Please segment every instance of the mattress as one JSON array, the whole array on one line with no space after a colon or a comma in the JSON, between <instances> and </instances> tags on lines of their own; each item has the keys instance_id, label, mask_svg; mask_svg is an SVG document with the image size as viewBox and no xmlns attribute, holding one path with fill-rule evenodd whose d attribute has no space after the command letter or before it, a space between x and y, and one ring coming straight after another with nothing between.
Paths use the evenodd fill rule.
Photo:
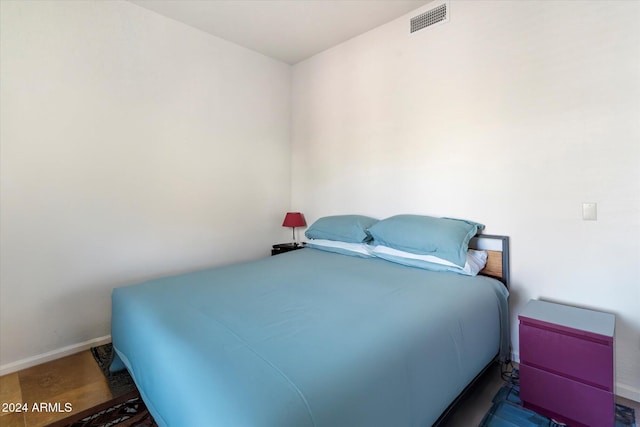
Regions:
<instances>
[{"instance_id":1,"label":"mattress","mask_svg":"<svg viewBox=\"0 0 640 427\"><path fill-rule=\"evenodd\" d=\"M123 363L131 374L156 422L161 426L431 426L461 391L496 355L508 349L507 289L498 281L484 276L468 277L453 273L431 272L373 258L365 259L307 248L251 262L153 280L136 285L114 289L112 296L112 339L117 356L113 368Z\"/></svg>"}]
</instances>

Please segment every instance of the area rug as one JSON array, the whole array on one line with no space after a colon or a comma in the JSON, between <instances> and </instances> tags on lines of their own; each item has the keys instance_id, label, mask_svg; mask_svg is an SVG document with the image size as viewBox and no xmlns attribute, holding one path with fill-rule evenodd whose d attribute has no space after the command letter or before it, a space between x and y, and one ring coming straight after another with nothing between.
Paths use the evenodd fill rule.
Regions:
<instances>
[{"instance_id":1,"label":"area rug","mask_svg":"<svg viewBox=\"0 0 640 427\"><path fill-rule=\"evenodd\" d=\"M111 343L100 346L91 348L91 353L108 381L109 387L112 393L112 395L117 397L133 391L137 390L134 382L127 370L118 371L113 373L108 370L113 356L113 348Z\"/></svg>"},{"instance_id":2,"label":"area rug","mask_svg":"<svg viewBox=\"0 0 640 427\"><path fill-rule=\"evenodd\" d=\"M146 406L140 396L139 391L134 391L84 411L48 425L47 427L157 427L157 425L148 411Z\"/></svg>"},{"instance_id":3,"label":"area rug","mask_svg":"<svg viewBox=\"0 0 640 427\"><path fill-rule=\"evenodd\" d=\"M497 393L493 399L493 405L483 419L479 427L553 427L564 426L523 407L519 395L519 385L508 384L501 388ZM616 416L615 427L636 427L634 409L616 403Z\"/></svg>"}]
</instances>

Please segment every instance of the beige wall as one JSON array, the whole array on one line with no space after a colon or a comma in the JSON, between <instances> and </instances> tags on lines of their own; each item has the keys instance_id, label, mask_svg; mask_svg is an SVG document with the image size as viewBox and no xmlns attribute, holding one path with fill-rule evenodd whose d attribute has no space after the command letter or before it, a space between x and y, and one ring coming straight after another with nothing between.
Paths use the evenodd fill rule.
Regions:
<instances>
[{"instance_id":1,"label":"beige wall","mask_svg":"<svg viewBox=\"0 0 640 427\"><path fill-rule=\"evenodd\" d=\"M87 2L25 2L1 1L1 106L1 231L0 370L5 372L77 349L78 345L109 334L111 288L159 276L268 255L271 245L290 236L280 225L290 202L290 67L126 2L105 1Z\"/></svg>"},{"instance_id":2,"label":"beige wall","mask_svg":"<svg viewBox=\"0 0 640 427\"><path fill-rule=\"evenodd\" d=\"M383 217L402 212L467 218L487 224L486 233L511 235L512 267L512 341L518 358L517 313L530 298L543 298L613 312L617 315L616 346L617 393L640 401L640 25L640 2L451 1L449 22L409 35L409 18L429 9L430 5L293 66L292 203L312 220L328 214L357 213ZM582 221L582 202L598 202L598 221Z\"/></svg>"}]
</instances>

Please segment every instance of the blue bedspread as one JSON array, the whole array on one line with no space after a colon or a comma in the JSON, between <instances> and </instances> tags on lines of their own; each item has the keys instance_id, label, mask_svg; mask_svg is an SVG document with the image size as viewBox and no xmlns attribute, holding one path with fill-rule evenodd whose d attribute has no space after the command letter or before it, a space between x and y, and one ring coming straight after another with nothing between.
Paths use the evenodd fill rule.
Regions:
<instances>
[{"instance_id":1,"label":"blue bedspread","mask_svg":"<svg viewBox=\"0 0 640 427\"><path fill-rule=\"evenodd\" d=\"M149 281L141 284L113 289L112 339L117 353L133 377L154 418L160 426L243 426L294 427L315 426L430 426L457 395L501 349L508 348L507 290L495 279L432 272L406 267L379 259L362 259L308 248L251 262Z\"/></svg>"}]
</instances>

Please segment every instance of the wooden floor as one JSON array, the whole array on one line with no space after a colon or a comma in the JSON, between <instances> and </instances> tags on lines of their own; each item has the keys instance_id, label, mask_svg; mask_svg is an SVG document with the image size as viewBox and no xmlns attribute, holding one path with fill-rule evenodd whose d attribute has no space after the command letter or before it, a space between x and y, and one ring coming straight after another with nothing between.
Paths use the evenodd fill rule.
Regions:
<instances>
[{"instance_id":1,"label":"wooden floor","mask_svg":"<svg viewBox=\"0 0 640 427\"><path fill-rule=\"evenodd\" d=\"M0 412L0 427L29 427L42 426L97 405L113 398L105 378L89 351L80 353L1 377L0 378L0 403L25 403L30 407L27 413L12 413ZM484 374L448 420L446 427L469 427L478 426L484 415L491 406L491 399L504 383L501 378L499 368L496 364ZM73 412L32 411L33 404L59 403L59 407L64 411L66 404L70 404ZM640 403L617 397L616 402L635 408L636 414L640 414Z\"/></svg>"},{"instance_id":2,"label":"wooden floor","mask_svg":"<svg viewBox=\"0 0 640 427\"><path fill-rule=\"evenodd\" d=\"M80 353L0 377L0 400L3 404L18 403L22 402L28 404L28 412L21 413L0 411L0 427L23 427L42 426L89 408L113 398L105 378L89 350ZM44 411L33 411L33 406L41 403L47 404L54 403L53 407L42 408ZM70 404L72 412L65 412L65 404Z\"/></svg>"}]
</instances>

